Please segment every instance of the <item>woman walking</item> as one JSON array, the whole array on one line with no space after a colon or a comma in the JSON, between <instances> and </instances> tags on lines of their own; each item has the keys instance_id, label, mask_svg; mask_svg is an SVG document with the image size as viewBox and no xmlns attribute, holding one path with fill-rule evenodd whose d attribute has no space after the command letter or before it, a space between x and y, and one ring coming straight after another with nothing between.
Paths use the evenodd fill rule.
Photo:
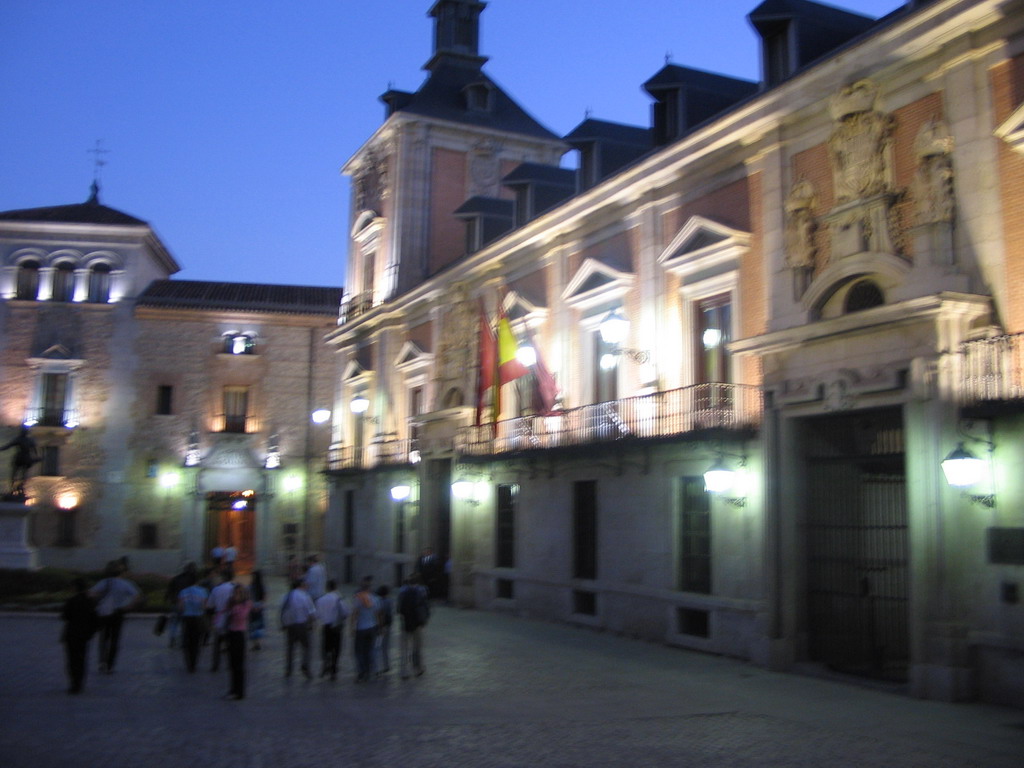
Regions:
<instances>
[{"instance_id":1,"label":"woman walking","mask_svg":"<svg viewBox=\"0 0 1024 768\"><path fill-rule=\"evenodd\" d=\"M230 689L225 698L235 700L245 698L245 666L246 637L252 605L247 588L243 585L239 584L234 587L228 606L226 621L226 629L231 685Z\"/></svg>"}]
</instances>

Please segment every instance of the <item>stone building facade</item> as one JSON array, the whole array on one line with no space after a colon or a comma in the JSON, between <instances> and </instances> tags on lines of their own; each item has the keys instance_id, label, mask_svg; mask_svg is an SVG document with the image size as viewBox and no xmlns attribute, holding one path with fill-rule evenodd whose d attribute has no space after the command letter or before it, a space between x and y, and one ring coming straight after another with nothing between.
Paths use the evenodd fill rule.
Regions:
<instances>
[{"instance_id":1,"label":"stone building facade","mask_svg":"<svg viewBox=\"0 0 1024 768\"><path fill-rule=\"evenodd\" d=\"M881 20L810 2L765 1L748 16L762 43L763 78L754 84L669 63L643 85L653 98L651 126L625 126L588 118L560 142L531 121L523 123L485 73L477 43L482 2L440 0L431 7L436 45L420 90L386 93L387 120L345 168L355 178L351 257L341 325L328 338L340 362L330 466L329 555L336 572L399 580L428 545L449 559L451 596L461 604L565 621L740 657L780 670L812 667L892 682L921 697L1024 703L1024 618L1017 595L1024 561L1020 507L1018 282L1024 42L1022 8L999 0L909 2ZM541 368L503 387L500 417L478 419L481 329L502 315L558 382L557 406L538 407L535 384L547 379ZM961 442L986 473L967 490L947 484L942 463ZM578 154L574 178L555 161L565 149ZM716 487L711 469L732 470L731 485ZM624 338L604 338L614 320L628 322Z\"/></svg>"},{"instance_id":2,"label":"stone building facade","mask_svg":"<svg viewBox=\"0 0 1024 768\"><path fill-rule=\"evenodd\" d=\"M179 267L148 223L101 204L96 189L88 203L0 213L0 402L4 426L28 425L42 456L26 488L32 511L30 537L41 565L93 569L127 554L135 569L171 573L187 560L204 561L215 544L235 544L243 567L275 567L320 545L326 495L320 472L330 431L309 421L311 412L329 406L335 377L323 336L336 325L341 289L254 285L169 280Z\"/></svg>"}]
</instances>

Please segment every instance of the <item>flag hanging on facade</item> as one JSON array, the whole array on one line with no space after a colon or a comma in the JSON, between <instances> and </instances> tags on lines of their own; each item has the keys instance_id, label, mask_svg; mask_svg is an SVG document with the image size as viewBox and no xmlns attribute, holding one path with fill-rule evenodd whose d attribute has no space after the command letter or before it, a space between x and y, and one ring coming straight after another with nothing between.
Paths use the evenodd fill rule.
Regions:
<instances>
[{"instance_id":1,"label":"flag hanging on facade","mask_svg":"<svg viewBox=\"0 0 1024 768\"><path fill-rule=\"evenodd\" d=\"M504 310L499 303L498 334L498 358L499 386L503 386L529 373L529 369L521 363L517 356L518 350L518 343Z\"/></svg>"},{"instance_id":2,"label":"flag hanging on facade","mask_svg":"<svg viewBox=\"0 0 1024 768\"><path fill-rule=\"evenodd\" d=\"M527 326L526 331L528 342L535 351L535 362L532 367L534 379L532 408L536 414L542 416L551 415L555 410L555 404L558 392L557 384L554 377L546 366L538 346L531 330Z\"/></svg>"}]
</instances>

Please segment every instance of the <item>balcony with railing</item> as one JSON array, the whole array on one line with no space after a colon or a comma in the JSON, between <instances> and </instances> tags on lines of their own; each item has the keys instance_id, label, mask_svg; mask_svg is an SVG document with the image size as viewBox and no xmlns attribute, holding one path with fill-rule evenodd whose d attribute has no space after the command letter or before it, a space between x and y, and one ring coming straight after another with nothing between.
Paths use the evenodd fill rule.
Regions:
<instances>
[{"instance_id":1,"label":"balcony with railing","mask_svg":"<svg viewBox=\"0 0 1024 768\"><path fill-rule=\"evenodd\" d=\"M593 445L631 439L660 439L708 430L750 430L759 427L762 414L762 397L759 387L721 383L710 383L569 409L550 416L529 416L483 425L464 428L457 434L456 451L465 456L485 456L516 452Z\"/></svg>"},{"instance_id":2,"label":"balcony with railing","mask_svg":"<svg viewBox=\"0 0 1024 768\"><path fill-rule=\"evenodd\" d=\"M340 322L344 323L355 319L369 311L373 306L373 291L363 291L343 298L339 314Z\"/></svg>"},{"instance_id":3,"label":"balcony with railing","mask_svg":"<svg viewBox=\"0 0 1024 768\"><path fill-rule=\"evenodd\" d=\"M977 405L985 403L1024 401L1024 334L1011 334L967 342L961 346L958 398L962 405Z\"/></svg>"},{"instance_id":4,"label":"balcony with railing","mask_svg":"<svg viewBox=\"0 0 1024 768\"><path fill-rule=\"evenodd\" d=\"M23 423L27 427L58 427L73 429L79 425L79 414L77 409L69 408L59 408L44 406L27 409Z\"/></svg>"},{"instance_id":5,"label":"balcony with railing","mask_svg":"<svg viewBox=\"0 0 1024 768\"><path fill-rule=\"evenodd\" d=\"M396 439L391 436L383 436L369 445L359 446L340 446L329 448L328 455L327 469L333 471L367 469L375 467L409 465L418 461L417 441L413 439Z\"/></svg>"}]
</instances>

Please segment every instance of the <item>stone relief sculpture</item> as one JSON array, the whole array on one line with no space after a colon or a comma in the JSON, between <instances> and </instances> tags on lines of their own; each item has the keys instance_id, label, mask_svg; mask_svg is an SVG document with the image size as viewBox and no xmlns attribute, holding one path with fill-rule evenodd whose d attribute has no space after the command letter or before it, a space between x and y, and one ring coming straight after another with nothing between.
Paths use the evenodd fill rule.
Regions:
<instances>
[{"instance_id":1,"label":"stone relief sculpture","mask_svg":"<svg viewBox=\"0 0 1024 768\"><path fill-rule=\"evenodd\" d=\"M831 261L866 252L897 254L899 240L895 223L895 204L897 196L892 183L893 174L889 148L895 123L893 116L876 110L877 88L870 80L862 80L842 89L832 97L829 105L830 113L836 125L827 142L836 203L831 212L824 217L830 229Z\"/></svg>"},{"instance_id":2,"label":"stone relief sculpture","mask_svg":"<svg viewBox=\"0 0 1024 768\"><path fill-rule=\"evenodd\" d=\"M471 299L466 283L456 283L440 301L440 305L448 308L441 319L442 329L437 365L438 386L436 391L441 399L454 388L464 393L473 391L478 321L476 305Z\"/></svg>"},{"instance_id":3,"label":"stone relief sculpture","mask_svg":"<svg viewBox=\"0 0 1024 768\"><path fill-rule=\"evenodd\" d=\"M500 149L499 143L489 140L478 142L471 155L469 174L470 178L469 195L473 196L498 197L500 190L500 159L498 154Z\"/></svg>"},{"instance_id":4,"label":"stone relief sculpture","mask_svg":"<svg viewBox=\"0 0 1024 768\"><path fill-rule=\"evenodd\" d=\"M953 140L942 120L932 119L923 125L916 138L914 147L918 162L918 168L911 186L911 195L914 201L915 223L920 225L944 222L952 222L954 214L954 200L952 156Z\"/></svg>"},{"instance_id":5,"label":"stone relief sculpture","mask_svg":"<svg viewBox=\"0 0 1024 768\"><path fill-rule=\"evenodd\" d=\"M798 299L806 290L815 264L816 251L815 236L817 225L813 212L815 197L813 185L805 178L794 183L785 203L786 218L785 225L784 242L786 266L792 270L793 276L794 298Z\"/></svg>"},{"instance_id":6,"label":"stone relief sculpture","mask_svg":"<svg viewBox=\"0 0 1024 768\"><path fill-rule=\"evenodd\" d=\"M357 210L380 210L382 201L389 197L389 162L388 155L376 149L370 149L364 158L354 179L356 204Z\"/></svg>"}]
</instances>

